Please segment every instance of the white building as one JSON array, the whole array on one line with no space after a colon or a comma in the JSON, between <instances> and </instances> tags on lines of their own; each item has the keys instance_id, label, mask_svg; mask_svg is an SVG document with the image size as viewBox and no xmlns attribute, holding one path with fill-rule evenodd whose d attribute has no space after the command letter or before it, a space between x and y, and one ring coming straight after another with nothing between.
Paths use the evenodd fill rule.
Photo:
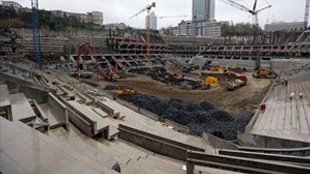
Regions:
<instances>
[{"instance_id":1,"label":"white building","mask_svg":"<svg viewBox=\"0 0 310 174\"><path fill-rule=\"evenodd\" d=\"M23 7L18 3L13 1L2 1L2 5L5 7L9 7L14 8L16 12L21 8Z\"/></svg>"},{"instance_id":2,"label":"white building","mask_svg":"<svg viewBox=\"0 0 310 174\"><path fill-rule=\"evenodd\" d=\"M305 30L305 23L303 22L293 22L289 23L281 22L279 22L277 23L266 24L265 27L265 31L270 32L280 31L284 30L288 31L297 30Z\"/></svg>"},{"instance_id":3,"label":"white building","mask_svg":"<svg viewBox=\"0 0 310 174\"><path fill-rule=\"evenodd\" d=\"M152 11L149 16L146 16L145 21L145 28L147 29L148 22L150 19L149 25L150 23L150 29L153 30L157 30L157 16L156 16L154 11Z\"/></svg>"},{"instance_id":4,"label":"white building","mask_svg":"<svg viewBox=\"0 0 310 174\"><path fill-rule=\"evenodd\" d=\"M103 17L103 13L99 11L93 11L87 14L90 16L90 19L91 17L90 21L98 25L103 25L104 18Z\"/></svg>"},{"instance_id":5,"label":"white building","mask_svg":"<svg viewBox=\"0 0 310 174\"><path fill-rule=\"evenodd\" d=\"M94 11L86 13L78 13L66 12L58 10L54 10L50 12L57 17L62 17L62 18L66 16L69 17L75 17L80 21L78 22L85 23L89 23L91 22L98 25L103 25L103 13L98 11Z\"/></svg>"},{"instance_id":6,"label":"white building","mask_svg":"<svg viewBox=\"0 0 310 174\"><path fill-rule=\"evenodd\" d=\"M188 21L190 20L186 21L182 20L178 25L179 32L178 35L187 36L192 36L193 34L193 25L192 21Z\"/></svg>"},{"instance_id":7,"label":"white building","mask_svg":"<svg viewBox=\"0 0 310 174\"><path fill-rule=\"evenodd\" d=\"M182 20L178 25L178 30L180 31L176 34L178 35L187 36L194 36L195 34L195 29L198 28L199 30L199 32L197 36L206 37L220 37L222 34L222 27L225 23L226 25L230 22L218 22L214 21L210 22L200 22L199 25L195 26L195 25L196 24L191 21L186 21Z\"/></svg>"},{"instance_id":8,"label":"white building","mask_svg":"<svg viewBox=\"0 0 310 174\"><path fill-rule=\"evenodd\" d=\"M203 32L202 36L205 37L220 37L222 34L222 26L221 22L206 22L204 23L203 24Z\"/></svg>"}]
</instances>

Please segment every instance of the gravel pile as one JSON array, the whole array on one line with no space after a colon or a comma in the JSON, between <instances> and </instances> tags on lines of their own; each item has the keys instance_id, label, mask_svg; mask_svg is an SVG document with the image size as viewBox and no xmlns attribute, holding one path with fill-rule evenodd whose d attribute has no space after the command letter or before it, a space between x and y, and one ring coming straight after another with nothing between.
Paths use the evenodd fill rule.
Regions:
<instances>
[{"instance_id":1,"label":"gravel pile","mask_svg":"<svg viewBox=\"0 0 310 174\"><path fill-rule=\"evenodd\" d=\"M191 103L178 99L174 99L165 100L152 96L138 93L134 96L129 98L123 98L126 100L139 107L143 108L152 112L159 116L160 121L164 121L164 119L168 119L175 122L190 128L190 134L201 136L203 131L210 133L226 140L235 140L237 137L237 131L243 132L246 126L252 118L252 115L247 115L240 118L242 119L235 119L228 113L224 111L216 109L212 104L204 101L198 104ZM104 90L112 90L116 88L112 86L107 86Z\"/></svg>"}]
</instances>

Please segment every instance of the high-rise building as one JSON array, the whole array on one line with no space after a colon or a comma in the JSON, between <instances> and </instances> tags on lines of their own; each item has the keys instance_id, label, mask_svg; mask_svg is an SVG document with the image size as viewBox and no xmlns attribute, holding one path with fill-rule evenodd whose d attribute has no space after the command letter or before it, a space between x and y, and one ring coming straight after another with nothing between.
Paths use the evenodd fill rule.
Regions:
<instances>
[{"instance_id":1,"label":"high-rise building","mask_svg":"<svg viewBox=\"0 0 310 174\"><path fill-rule=\"evenodd\" d=\"M148 20L150 20L150 29L153 30L157 30L157 16L156 16L154 11L152 11L149 16L146 16L145 21L145 28L147 29Z\"/></svg>"},{"instance_id":2,"label":"high-rise building","mask_svg":"<svg viewBox=\"0 0 310 174\"><path fill-rule=\"evenodd\" d=\"M206 22L204 21L210 22L214 20L215 18L215 0L192 0L192 20L198 22Z\"/></svg>"},{"instance_id":3,"label":"high-rise building","mask_svg":"<svg viewBox=\"0 0 310 174\"><path fill-rule=\"evenodd\" d=\"M194 27L194 33L192 34L196 35L201 36L205 35L203 28L204 28L203 24L206 22L211 22L215 21L215 0L192 0L192 19Z\"/></svg>"}]
</instances>

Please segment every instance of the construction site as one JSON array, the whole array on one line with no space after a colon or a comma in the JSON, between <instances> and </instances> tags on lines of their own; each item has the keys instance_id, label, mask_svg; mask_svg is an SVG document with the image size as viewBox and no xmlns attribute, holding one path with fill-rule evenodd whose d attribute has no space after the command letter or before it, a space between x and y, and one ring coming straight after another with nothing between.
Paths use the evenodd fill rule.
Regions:
<instances>
[{"instance_id":1,"label":"construction site","mask_svg":"<svg viewBox=\"0 0 310 174\"><path fill-rule=\"evenodd\" d=\"M150 30L150 20L146 20L146 29L138 29L121 25L115 26L105 26L101 31L52 31L40 27L38 0L31 0L32 29L14 27L14 20L5 28L0 28L0 174L39 173L79 173L130 174L143 173L158 174L273 173L310 173L310 33L308 29L309 5L310 1L306 0L305 15L305 28L301 30L262 32L240 37L202 37L166 36L155 30ZM254 6L249 9L234 0L220 0L231 6L251 14L257 21L257 14L273 5L259 9L255 7L260 1L254 0ZM129 18L141 15L149 14L157 6L154 1Z\"/></svg>"}]
</instances>

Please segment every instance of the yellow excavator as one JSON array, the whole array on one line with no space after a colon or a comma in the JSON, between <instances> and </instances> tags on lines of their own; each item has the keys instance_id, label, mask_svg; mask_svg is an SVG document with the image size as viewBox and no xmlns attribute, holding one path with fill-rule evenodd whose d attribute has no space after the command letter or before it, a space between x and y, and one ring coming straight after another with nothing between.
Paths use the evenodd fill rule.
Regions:
<instances>
[{"instance_id":1,"label":"yellow excavator","mask_svg":"<svg viewBox=\"0 0 310 174\"><path fill-rule=\"evenodd\" d=\"M208 76L207 78L206 76L205 83L206 86L214 87L218 87L219 85L219 83L218 78L212 76Z\"/></svg>"},{"instance_id":2,"label":"yellow excavator","mask_svg":"<svg viewBox=\"0 0 310 174\"><path fill-rule=\"evenodd\" d=\"M135 95L136 93L136 91L132 88L125 86L119 86L117 90L116 91L116 96L121 98L126 97L131 97Z\"/></svg>"},{"instance_id":3,"label":"yellow excavator","mask_svg":"<svg viewBox=\"0 0 310 174\"><path fill-rule=\"evenodd\" d=\"M253 76L253 77L258 78L276 78L277 76L277 74L273 72L273 71L269 69L264 69L266 70L257 70L255 75L254 73Z\"/></svg>"}]
</instances>

